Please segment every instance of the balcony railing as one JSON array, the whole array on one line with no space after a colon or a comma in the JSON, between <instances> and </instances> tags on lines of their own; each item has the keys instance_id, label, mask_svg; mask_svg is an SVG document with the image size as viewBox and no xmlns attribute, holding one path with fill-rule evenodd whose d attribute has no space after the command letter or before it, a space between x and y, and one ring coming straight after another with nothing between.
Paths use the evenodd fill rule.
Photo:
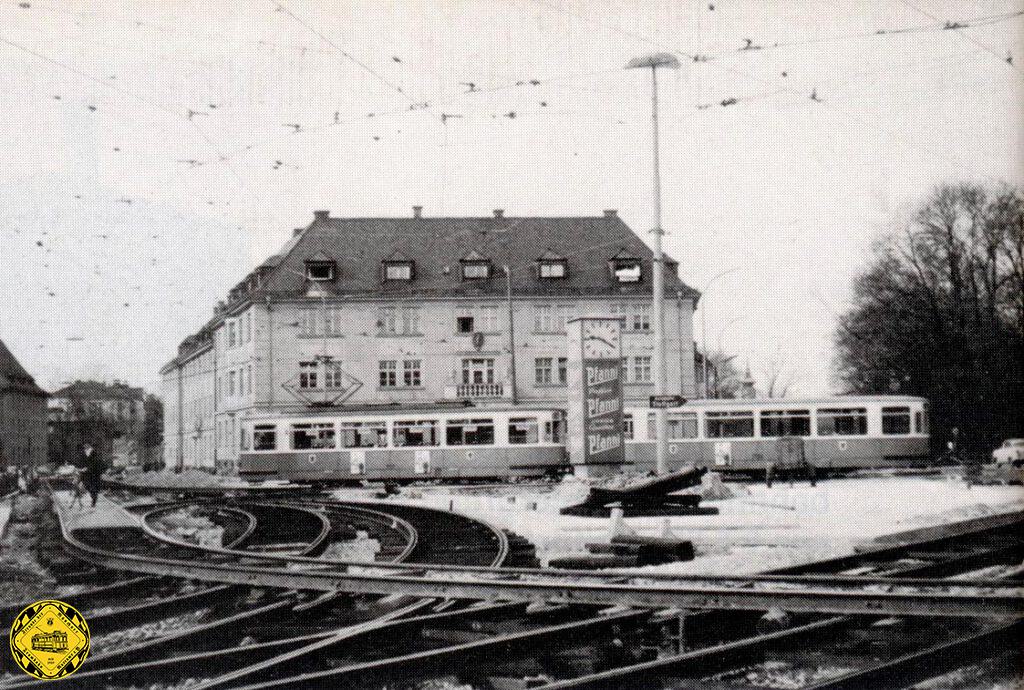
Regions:
<instances>
[{"instance_id":1,"label":"balcony railing","mask_svg":"<svg viewBox=\"0 0 1024 690\"><path fill-rule=\"evenodd\" d=\"M456 387L456 395L460 398L499 398L504 397L504 388L503 383L474 383L472 384L458 384Z\"/></svg>"}]
</instances>

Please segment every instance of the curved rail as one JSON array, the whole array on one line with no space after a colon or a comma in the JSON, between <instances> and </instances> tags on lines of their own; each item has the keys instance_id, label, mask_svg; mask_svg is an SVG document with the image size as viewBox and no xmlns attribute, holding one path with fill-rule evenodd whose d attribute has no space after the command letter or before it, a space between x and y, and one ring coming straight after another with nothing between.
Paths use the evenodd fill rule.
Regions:
<instances>
[{"instance_id":1,"label":"curved rail","mask_svg":"<svg viewBox=\"0 0 1024 690\"><path fill-rule=\"evenodd\" d=\"M309 545L296 555L286 554L263 553L234 548L230 545L221 547L198 545L168 534L153 527L149 522L160 513L176 510L185 505L195 505L193 502L169 506L163 506L142 515L141 526L144 532L153 539L170 544L213 554L249 558L257 558L261 560L322 565L352 564L364 566L377 564L360 561L342 561L304 556L318 544L331 532L331 522L322 512L289 505L288 507L313 515L320 519L325 527L318 536L317 542ZM407 546L391 560L396 563L406 559L415 548L418 541L418 534L414 527L408 522L387 514L358 508L351 511L360 513L365 519L374 520L391 529L400 529L407 535ZM268 507L282 505L273 503L262 503L257 504Z\"/></svg>"}]
</instances>

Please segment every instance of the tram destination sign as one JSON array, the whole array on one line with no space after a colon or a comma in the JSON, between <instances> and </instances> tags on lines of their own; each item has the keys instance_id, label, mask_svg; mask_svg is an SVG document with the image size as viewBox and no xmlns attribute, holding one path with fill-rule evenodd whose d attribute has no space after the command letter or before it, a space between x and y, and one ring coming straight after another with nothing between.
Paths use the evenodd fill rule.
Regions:
<instances>
[{"instance_id":1,"label":"tram destination sign","mask_svg":"<svg viewBox=\"0 0 1024 690\"><path fill-rule=\"evenodd\" d=\"M651 395L649 400L651 409L661 409L679 407L685 404L687 400L683 396L668 394L666 395Z\"/></svg>"}]
</instances>

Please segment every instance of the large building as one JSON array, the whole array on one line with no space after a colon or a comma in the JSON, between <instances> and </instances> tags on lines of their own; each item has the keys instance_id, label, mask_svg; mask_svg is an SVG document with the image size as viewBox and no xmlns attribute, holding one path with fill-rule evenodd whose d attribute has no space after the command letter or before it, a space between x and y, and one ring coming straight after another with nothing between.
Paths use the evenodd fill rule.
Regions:
<instances>
[{"instance_id":1,"label":"large building","mask_svg":"<svg viewBox=\"0 0 1024 690\"><path fill-rule=\"evenodd\" d=\"M463 400L480 405L564 405L566 401L567 320L580 315L616 315L624 318L625 397L644 402L653 391L652 252L613 210L596 217L538 218L507 217L499 210L483 218L430 218L416 206L410 218L336 218L318 210L311 225L297 230L281 251L251 272L215 309L213 319L181 343L177 356L162 368L165 415L165 462L168 467L199 466L227 473L233 471L238 455L241 419L256 412L300 410L311 405L338 404L355 407L376 404L420 405ZM694 388L692 317L699 294L678 279L676 262L666 258L665 320L668 390L691 398Z\"/></svg>"},{"instance_id":2,"label":"large building","mask_svg":"<svg viewBox=\"0 0 1024 690\"><path fill-rule=\"evenodd\" d=\"M40 388L4 344L0 340L0 471L8 467L25 466L39 466L47 462L47 393Z\"/></svg>"},{"instance_id":3,"label":"large building","mask_svg":"<svg viewBox=\"0 0 1024 690\"><path fill-rule=\"evenodd\" d=\"M87 442L99 448L114 466L122 466L130 463L139 454L138 441L145 419L145 393L142 389L117 380L112 383L88 380L77 380L51 393L48 407L49 453L51 464L79 463L82 444Z\"/></svg>"}]
</instances>

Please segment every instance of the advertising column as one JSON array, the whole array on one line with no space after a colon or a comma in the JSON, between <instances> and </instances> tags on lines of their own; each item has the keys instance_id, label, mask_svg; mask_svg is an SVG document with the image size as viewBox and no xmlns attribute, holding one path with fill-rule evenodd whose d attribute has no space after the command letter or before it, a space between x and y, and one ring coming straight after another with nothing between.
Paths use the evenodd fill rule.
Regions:
<instances>
[{"instance_id":1,"label":"advertising column","mask_svg":"<svg viewBox=\"0 0 1024 690\"><path fill-rule=\"evenodd\" d=\"M617 473L624 462L623 427L623 395L621 353L621 319L608 317L585 317L569 321L568 394L567 418L569 459L577 476L602 476Z\"/></svg>"}]
</instances>

